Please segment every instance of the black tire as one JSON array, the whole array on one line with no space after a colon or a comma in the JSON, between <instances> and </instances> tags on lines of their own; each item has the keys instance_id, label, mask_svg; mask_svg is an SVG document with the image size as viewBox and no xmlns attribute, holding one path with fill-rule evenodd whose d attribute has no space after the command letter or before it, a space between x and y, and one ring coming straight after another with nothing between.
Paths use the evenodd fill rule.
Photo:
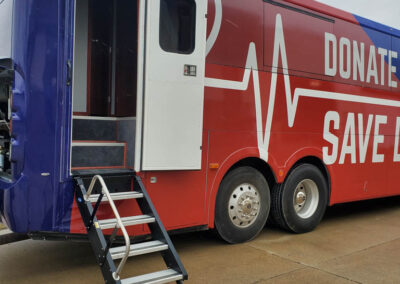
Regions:
<instances>
[{"instance_id":1,"label":"black tire","mask_svg":"<svg viewBox=\"0 0 400 284\"><path fill-rule=\"evenodd\" d=\"M270 210L270 192L268 184L265 178L260 172L253 168L249 167L241 167L230 171L220 184L215 207L215 225L218 235L227 242L232 244L245 242L255 238L265 226ZM232 209L232 205L229 204L231 197L234 198L234 192L240 190L244 193L239 192L238 199L246 196L246 189L239 186L245 184L250 184L248 191L255 193L254 189L260 193L253 196L259 196L259 209L257 216L247 224L243 224L244 227L240 224L235 225L234 222L239 222L242 220L232 220L235 216L231 219L230 215L236 215L229 210L239 210L239 208ZM250 206L251 210L256 210L257 206Z\"/></svg>"},{"instance_id":2,"label":"black tire","mask_svg":"<svg viewBox=\"0 0 400 284\"><path fill-rule=\"evenodd\" d=\"M320 170L316 166L309 164L301 164L291 171L283 184L277 186L272 190L271 213L273 220L273 222L283 229L296 233L304 233L309 232L315 229L322 219L327 208L329 197L329 192L327 182ZM300 212L297 214L294 203L294 196L298 186L302 189L304 183L316 186L318 193L318 201L314 201L312 206L308 203L304 203L303 208L299 205L295 204ZM307 209L311 207L316 211L311 210L313 209L305 210L303 214L301 209ZM311 193L309 198L313 198ZM305 202L309 202L306 198ZM303 217L299 215L304 214Z\"/></svg>"}]
</instances>

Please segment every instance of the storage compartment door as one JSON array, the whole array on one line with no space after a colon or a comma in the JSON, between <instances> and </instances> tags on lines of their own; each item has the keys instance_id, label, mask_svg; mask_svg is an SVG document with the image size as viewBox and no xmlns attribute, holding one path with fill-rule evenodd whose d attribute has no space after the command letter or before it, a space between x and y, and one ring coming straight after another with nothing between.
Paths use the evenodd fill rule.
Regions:
<instances>
[{"instance_id":1,"label":"storage compartment door","mask_svg":"<svg viewBox=\"0 0 400 284\"><path fill-rule=\"evenodd\" d=\"M142 170L201 170L204 87L207 1L201 0L152 0L146 2L146 41L144 71L143 141L142 148Z\"/></svg>"}]
</instances>

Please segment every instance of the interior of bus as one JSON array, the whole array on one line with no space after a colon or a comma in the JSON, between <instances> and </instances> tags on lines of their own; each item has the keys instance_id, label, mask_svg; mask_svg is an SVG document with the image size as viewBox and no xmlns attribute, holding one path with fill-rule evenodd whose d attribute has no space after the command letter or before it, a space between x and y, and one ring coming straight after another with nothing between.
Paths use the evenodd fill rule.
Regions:
<instances>
[{"instance_id":1,"label":"interior of bus","mask_svg":"<svg viewBox=\"0 0 400 284\"><path fill-rule=\"evenodd\" d=\"M133 160L135 147L136 109L138 29L138 0L76 0L75 9L75 28L73 76L73 118L71 171L102 169L126 169L133 168Z\"/></svg>"}]
</instances>

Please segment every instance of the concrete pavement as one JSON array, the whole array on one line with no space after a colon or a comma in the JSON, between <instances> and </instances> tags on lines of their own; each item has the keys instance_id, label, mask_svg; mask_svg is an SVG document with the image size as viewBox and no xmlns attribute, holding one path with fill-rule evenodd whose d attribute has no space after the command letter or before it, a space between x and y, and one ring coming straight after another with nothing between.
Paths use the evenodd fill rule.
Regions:
<instances>
[{"instance_id":1,"label":"concrete pavement","mask_svg":"<svg viewBox=\"0 0 400 284\"><path fill-rule=\"evenodd\" d=\"M205 233L197 233L174 236L173 240L190 276L190 281L184 283L366 283L400 283L400 197L342 205L329 209L321 225L313 232L301 235L293 235L275 228L266 228L258 238L248 243L237 245L228 245ZM26 240L21 242L0 246L0 283L102 283L102 278L96 264L89 244L83 243L39 241ZM149 272L164 268L163 263L158 255L148 255L129 260L124 271L125 276Z\"/></svg>"}]
</instances>

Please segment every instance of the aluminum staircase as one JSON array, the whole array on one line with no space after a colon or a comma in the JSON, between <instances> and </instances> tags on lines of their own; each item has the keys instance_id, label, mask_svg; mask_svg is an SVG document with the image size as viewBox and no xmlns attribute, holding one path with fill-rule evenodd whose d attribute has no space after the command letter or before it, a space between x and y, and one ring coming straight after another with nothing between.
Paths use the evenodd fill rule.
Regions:
<instances>
[{"instance_id":1,"label":"aluminum staircase","mask_svg":"<svg viewBox=\"0 0 400 284\"><path fill-rule=\"evenodd\" d=\"M87 191L81 176L75 176L76 186L76 200L83 220L87 230L90 241L98 263L101 269L105 283L142 284L146 283L151 284L157 284L173 282L180 283L184 280L189 279L187 273L150 199L140 178L132 173L131 175L134 185L134 191L110 193L104 181L103 177L99 175L95 175L92 179ZM160 252L167 266L166 270L151 273L132 277L125 279L120 278L121 272L128 258L135 256L152 253ZM131 244L129 236L126 230L127 226L143 225L141 224L147 224L151 232L152 240L146 242ZM142 211L142 215L121 218L114 202L115 200L135 199ZM101 204L106 206L107 202L111 208L115 218L103 220L98 220L96 216L97 211ZM125 242L124 246L113 247L113 244L119 231L121 231ZM101 194L92 194L95 184L100 182L101 190ZM107 240L102 232L107 229L114 229L112 234ZM113 262L120 259L121 260L118 266Z\"/></svg>"}]
</instances>

